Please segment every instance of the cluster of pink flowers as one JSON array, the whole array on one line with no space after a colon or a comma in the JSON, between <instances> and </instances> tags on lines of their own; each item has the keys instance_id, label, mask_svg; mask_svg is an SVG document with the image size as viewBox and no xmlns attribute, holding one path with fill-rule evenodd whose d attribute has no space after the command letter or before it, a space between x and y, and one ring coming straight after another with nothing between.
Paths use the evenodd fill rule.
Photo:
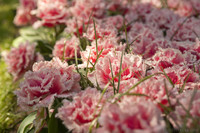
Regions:
<instances>
[{"instance_id":1,"label":"cluster of pink flowers","mask_svg":"<svg viewBox=\"0 0 200 133\"><path fill-rule=\"evenodd\" d=\"M197 0L168 0L164 3L159 0L138 0L134 1L126 0L109 1L105 0L44 0L30 1L25 4L26 0L21 0L20 10L25 8L29 11L23 14L25 18L33 18L36 20L28 19L20 19L18 11L15 21L16 25L23 25L29 22L34 28L45 27L56 27L64 26L63 34L69 34L69 37L57 36L53 49L49 55L51 61L43 61L35 63L41 55L35 52L35 45L20 45L19 48L13 48L9 54L5 57L8 67L9 72L16 78L25 73L24 78L20 85L20 89L15 92L18 100L18 104L25 110L36 110L40 108L47 108L51 109L54 99L62 100L63 105L58 110L56 117L62 120L66 128L75 133L83 133L91 131L99 133L103 132L108 133L129 133L134 132L139 133L143 132L150 133L163 133L167 132L167 127L166 120L171 123L172 130L184 128L197 128L200 122L200 114L199 110L200 104L200 43L199 39L200 33L200 21L199 17L200 9L200 2Z\"/></svg>"}]
</instances>

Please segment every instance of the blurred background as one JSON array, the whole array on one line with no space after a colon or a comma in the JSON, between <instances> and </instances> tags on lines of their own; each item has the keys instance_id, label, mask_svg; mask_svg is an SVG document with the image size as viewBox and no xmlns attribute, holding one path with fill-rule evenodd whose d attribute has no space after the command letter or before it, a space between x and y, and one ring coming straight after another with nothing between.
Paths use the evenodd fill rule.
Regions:
<instances>
[{"instance_id":1,"label":"blurred background","mask_svg":"<svg viewBox=\"0 0 200 133\"><path fill-rule=\"evenodd\" d=\"M21 120L22 115L18 114L16 103L16 98L13 93L14 88L16 88L16 86L12 84L12 80L11 76L7 73L6 66L4 62L0 56L0 132L1 133L12 133L17 132L15 128ZM2 51L9 49L11 45L12 41L17 35L17 28L13 23L13 19L15 15L17 6L18 4L18 0L0 0L0 55L2 54Z\"/></svg>"}]
</instances>

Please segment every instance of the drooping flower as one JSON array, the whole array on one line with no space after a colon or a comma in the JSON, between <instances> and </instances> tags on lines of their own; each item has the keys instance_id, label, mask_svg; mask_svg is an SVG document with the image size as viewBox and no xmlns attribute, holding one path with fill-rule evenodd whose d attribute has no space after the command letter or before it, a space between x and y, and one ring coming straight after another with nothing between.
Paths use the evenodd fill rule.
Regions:
<instances>
[{"instance_id":1,"label":"drooping flower","mask_svg":"<svg viewBox=\"0 0 200 133\"><path fill-rule=\"evenodd\" d=\"M5 61L8 66L8 72L12 74L14 78L14 80L21 78L26 71L30 70L33 64L33 63L38 61L43 60L43 58L41 54L35 52L35 50L36 44L32 43L29 43L28 41L24 43L22 43L16 48L12 48L10 52L5 55Z\"/></svg>"},{"instance_id":2,"label":"drooping flower","mask_svg":"<svg viewBox=\"0 0 200 133\"><path fill-rule=\"evenodd\" d=\"M82 91L77 94L73 96L73 101L71 102L65 99L63 103L64 105L58 109L58 113L57 115L63 122L66 127L74 133L85 133L89 131L89 127L91 123L97 116L102 106L102 104L105 100L105 98L103 98L100 102L101 93L95 88L87 88L86 90Z\"/></svg>"}]
</instances>

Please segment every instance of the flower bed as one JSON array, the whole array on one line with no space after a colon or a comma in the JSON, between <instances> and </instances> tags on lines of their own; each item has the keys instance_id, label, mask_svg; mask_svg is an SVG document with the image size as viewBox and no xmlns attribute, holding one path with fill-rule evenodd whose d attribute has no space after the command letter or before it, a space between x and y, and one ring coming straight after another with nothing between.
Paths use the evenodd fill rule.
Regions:
<instances>
[{"instance_id":1,"label":"flower bed","mask_svg":"<svg viewBox=\"0 0 200 133\"><path fill-rule=\"evenodd\" d=\"M26 112L27 116L21 123L18 128L18 133L38 132L59 133L69 132L78 133L94 132L101 133L135 133L196 132L200 132L200 114L199 110L200 104L200 44L199 40L200 30L199 31L200 21L199 17L200 9L200 1L196 0L162 0L136 0L132 1L128 0L56 0L20 0L20 5L17 9L17 13L15 17L14 22L17 26L21 26L19 31L20 36L14 40L10 51L3 52L2 55L7 65L8 72L13 76L13 82L19 82L19 88L13 92L17 97L17 102L21 112Z\"/></svg>"}]
</instances>

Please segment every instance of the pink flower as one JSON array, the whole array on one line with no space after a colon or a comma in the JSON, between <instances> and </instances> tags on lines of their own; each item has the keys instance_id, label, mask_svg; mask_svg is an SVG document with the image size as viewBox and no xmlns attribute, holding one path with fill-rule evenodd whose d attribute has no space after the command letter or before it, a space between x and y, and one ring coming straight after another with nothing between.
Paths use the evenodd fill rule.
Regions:
<instances>
[{"instance_id":1,"label":"pink flower","mask_svg":"<svg viewBox=\"0 0 200 133\"><path fill-rule=\"evenodd\" d=\"M200 20L197 19L193 17L191 18L183 18L178 21L173 25L172 24L170 28L167 32L167 38L170 39L174 40L175 41L190 41L195 42L195 41L197 37L200 33L200 28L198 27L200 23Z\"/></svg>"},{"instance_id":2,"label":"pink flower","mask_svg":"<svg viewBox=\"0 0 200 133\"><path fill-rule=\"evenodd\" d=\"M124 27L124 19L121 15L117 15L115 16L111 16L107 17L102 20L105 25L113 24L111 25L113 25L118 29L122 28L123 25Z\"/></svg>"},{"instance_id":3,"label":"pink flower","mask_svg":"<svg viewBox=\"0 0 200 133\"><path fill-rule=\"evenodd\" d=\"M200 109L199 111L200 103L200 90L196 90L196 93L193 87L193 89L192 90L186 91L183 93L177 96L177 103L175 107L175 111L170 114L170 116L174 119L170 119L171 122L175 128L179 128L177 126L181 127L182 126L183 126L185 119L186 121L186 127L190 129L197 129L197 125L198 127L200 123L199 121L200 115ZM195 125L196 122L196 127ZM175 123L176 121L176 125ZM186 112L187 111L189 112Z\"/></svg>"},{"instance_id":4,"label":"pink flower","mask_svg":"<svg viewBox=\"0 0 200 133\"><path fill-rule=\"evenodd\" d=\"M41 107L50 107L55 97L68 97L74 93L81 90L80 89L79 83L80 77L77 73L73 72L74 68L73 66L68 66L67 68L66 64L62 64L62 63L58 58L54 58L51 62L46 62L48 61L37 63L39 64L34 64L33 68L34 72L29 71L25 74L24 79L25 80L20 83L20 90L14 91L17 96L18 103L22 109L27 110L31 110L31 109L35 110Z\"/></svg>"},{"instance_id":5,"label":"pink flower","mask_svg":"<svg viewBox=\"0 0 200 133\"><path fill-rule=\"evenodd\" d=\"M97 36L97 39L112 38L117 38L117 36L118 32L116 27L114 25L110 24L106 25L102 22L98 23L97 21L95 24L96 28L95 26L96 30L96 37L95 36L95 32L94 25L93 23L89 25L87 31L84 35L84 37L88 38L90 40L96 40L96 38Z\"/></svg>"},{"instance_id":6,"label":"pink flower","mask_svg":"<svg viewBox=\"0 0 200 133\"><path fill-rule=\"evenodd\" d=\"M14 19L14 24L18 25L16 26L20 26L27 25L28 23L32 23L31 24L35 22L36 21L36 17L32 14L31 15L31 11L35 9L36 7L36 0L20 0L20 5L17 10L17 13Z\"/></svg>"},{"instance_id":7,"label":"pink flower","mask_svg":"<svg viewBox=\"0 0 200 133\"><path fill-rule=\"evenodd\" d=\"M148 3L141 3L135 2L132 7L133 11L137 13L138 19L136 20L139 20L141 22L146 22L146 18L154 9L155 11L155 8L152 4Z\"/></svg>"},{"instance_id":8,"label":"pink flower","mask_svg":"<svg viewBox=\"0 0 200 133\"><path fill-rule=\"evenodd\" d=\"M113 90L112 80L112 76L114 79L114 85L117 89L118 79L119 81L119 76L116 76L119 74L120 70L121 55L122 53L117 51L115 52L109 52L104 58L100 58L95 67L96 68L94 72L90 73L88 76L89 80L95 85L99 84L99 87L103 89L109 83L108 90L111 91ZM122 70L121 76L121 80L120 85L124 86L122 87L120 87L119 92L122 92L127 89L130 88L130 84L134 84L137 80L144 76L145 73L144 66L142 59L140 56L133 55L129 54L125 54L123 57L122 61L122 65L121 72ZM112 66L110 66L110 61L111 63ZM127 86L123 85L126 84ZM112 67L112 72L111 70ZM112 75L113 72L113 77Z\"/></svg>"},{"instance_id":9,"label":"pink flower","mask_svg":"<svg viewBox=\"0 0 200 133\"><path fill-rule=\"evenodd\" d=\"M148 27L147 26L140 23L137 23L132 26L130 31L128 33L128 40L130 43L130 47L134 53L141 55L142 55L146 58L152 56L155 52L157 50L158 46L153 43L152 42L158 38L162 38L163 37L161 32L158 30ZM152 50L152 55L151 53Z\"/></svg>"},{"instance_id":10,"label":"pink flower","mask_svg":"<svg viewBox=\"0 0 200 133\"><path fill-rule=\"evenodd\" d=\"M162 6L162 2L159 0L138 0L139 2L144 3L148 3L159 8Z\"/></svg>"},{"instance_id":11,"label":"pink flower","mask_svg":"<svg viewBox=\"0 0 200 133\"><path fill-rule=\"evenodd\" d=\"M64 105L60 108L58 109L58 113L57 115L63 122L66 127L74 133L85 133L89 131L89 127L91 123L97 116L101 108L103 101L105 101L105 98L104 98L99 102L101 95L101 93L95 88L87 88L86 90L82 91L77 94L73 96L73 101L71 102L66 100L65 99L63 103Z\"/></svg>"},{"instance_id":12,"label":"pink flower","mask_svg":"<svg viewBox=\"0 0 200 133\"><path fill-rule=\"evenodd\" d=\"M60 24L65 23L66 19L69 15L69 14L65 6L67 6L67 2L64 0L38 0L38 3L37 16L42 20L35 23L35 27L37 28L36 26L44 25L45 26L51 27L57 25L55 24Z\"/></svg>"},{"instance_id":13,"label":"pink flower","mask_svg":"<svg viewBox=\"0 0 200 133\"><path fill-rule=\"evenodd\" d=\"M35 50L36 44L32 44L28 42L26 42L21 44L20 44L18 48L12 48L10 52L5 55L5 61L8 66L8 72L12 74L14 78L14 80L17 80L22 77L25 72L31 69L32 66L34 62L38 61L43 60L43 58L41 54L35 52Z\"/></svg>"},{"instance_id":14,"label":"pink flower","mask_svg":"<svg viewBox=\"0 0 200 133\"><path fill-rule=\"evenodd\" d=\"M156 67L156 69L160 70L171 67L174 65L184 65L182 64L186 63L185 58L185 56L178 50L170 48L164 49L160 48L150 60L150 62L151 66Z\"/></svg>"},{"instance_id":15,"label":"pink flower","mask_svg":"<svg viewBox=\"0 0 200 133\"><path fill-rule=\"evenodd\" d=\"M198 0L191 0L192 5L196 13L200 13L200 1Z\"/></svg>"},{"instance_id":16,"label":"pink flower","mask_svg":"<svg viewBox=\"0 0 200 133\"><path fill-rule=\"evenodd\" d=\"M146 23L149 25L151 25L151 26L159 29L166 30L170 28L171 26L172 25L179 20L179 16L174 14L175 13L168 9L156 9L158 10L153 10L147 17Z\"/></svg>"},{"instance_id":17,"label":"pink flower","mask_svg":"<svg viewBox=\"0 0 200 133\"><path fill-rule=\"evenodd\" d=\"M192 4L191 1L183 0L180 2L178 9L177 7L177 13L182 16L187 16L185 17L193 15L195 12Z\"/></svg>"},{"instance_id":18,"label":"pink flower","mask_svg":"<svg viewBox=\"0 0 200 133\"><path fill-rule=\"evenodd\" d=\"M58 57L61 59L65 59L65 61L70 60L70 58L74 58L75 56L75 50L77 50L77 56L81 55L79 54L80 50L79 45L79 39L74 36L75 37L73 37L69 40L67 40L63 38L56 42L55 47L54 45L53 56Z\"/></svg>"},{"instance_id":19,"label":"pink flower","mask_svg":"<svg viewBox=\"0 0 200 133\"><path fill-rule=\"evenodd\" d=\"M78 19L81 20L88 20L88 19L90 16L91 15L94 17L98 18L102 18L104 16L105 10L105 1L103 0L75 0L75 2L74 6L71 7L70 10L71 11L73 16Z\"/></svg>"},{"instance_id":20,"label":"pink flower","mask_svg":"<svg viewBox=\"0 0 200 133\"><path fill-rule=\"evenodd\" d=\"M167 3L168 7L176 9L182 0L167 0Z\"/></svg>"},{"instance_id":21,"label":"pink flower","mask_svg":"<svg viewBox=\"0 0 200 133\"><path fill-rule=\"evenodd\" d=\"M168 96L166 95L169 95L170 99L169 99L171 104L174 104L174 101L175 97L178 93L178 89L173 87L172 85L166 77L162 77L161 75L157 75L159 76L155 76L143 82L131 91L132 92L142 94L144 94L148 96L148 99L150 99L155 103L156 103L159 108L163 111L163 107L159 105L162 104L167 107L168 106L170 105L168 101ZM166 91L167 89L167 93Z\"/></svg>"},{"instance_id":22,"label":"pink flower","mask_svg":"<svg viewBox=\"0 0 200 133\"><path fill-rule=\"evenodd\" d=\"M122 44L118 45L117 38L109 38L111 39L107 39L101 40L100 38L97 42L98 46L98 54L100 54L99 57L100 58L104 57L106 55L111 51L120 51L124 50L126 45L124 44L123 46ZM88 62L88 66L91 66L91 62L93 64L95 64L98 55L97 54L96 47L96 43L94 40L92 43L92 46L87 46L85 51L83 51L81 52L81 56L83 63L86 68L87 64ZM89 63L88 61L89 58ZM101 55L100 53L101 51Z\"/></svg>"},{"instance_id":23,"label":"pink flower","mask_svg":"<svg viewBox=\"0 0 200 133\"><path fill-rule=\"evenodd\" d=\"M145 100L141 98L136 99L128 98L129 97L125 98L119 102L115 104L106 104L108 105L104 107L99 119L100 127L101 128L97 129L97 133L131 133L135 132L140 133L144 132L147 133L165 133L166 131L165 123L161 116L161 112L159 110L153 103L149 101L145 101Z\"/></svg>"}]
</instances>

